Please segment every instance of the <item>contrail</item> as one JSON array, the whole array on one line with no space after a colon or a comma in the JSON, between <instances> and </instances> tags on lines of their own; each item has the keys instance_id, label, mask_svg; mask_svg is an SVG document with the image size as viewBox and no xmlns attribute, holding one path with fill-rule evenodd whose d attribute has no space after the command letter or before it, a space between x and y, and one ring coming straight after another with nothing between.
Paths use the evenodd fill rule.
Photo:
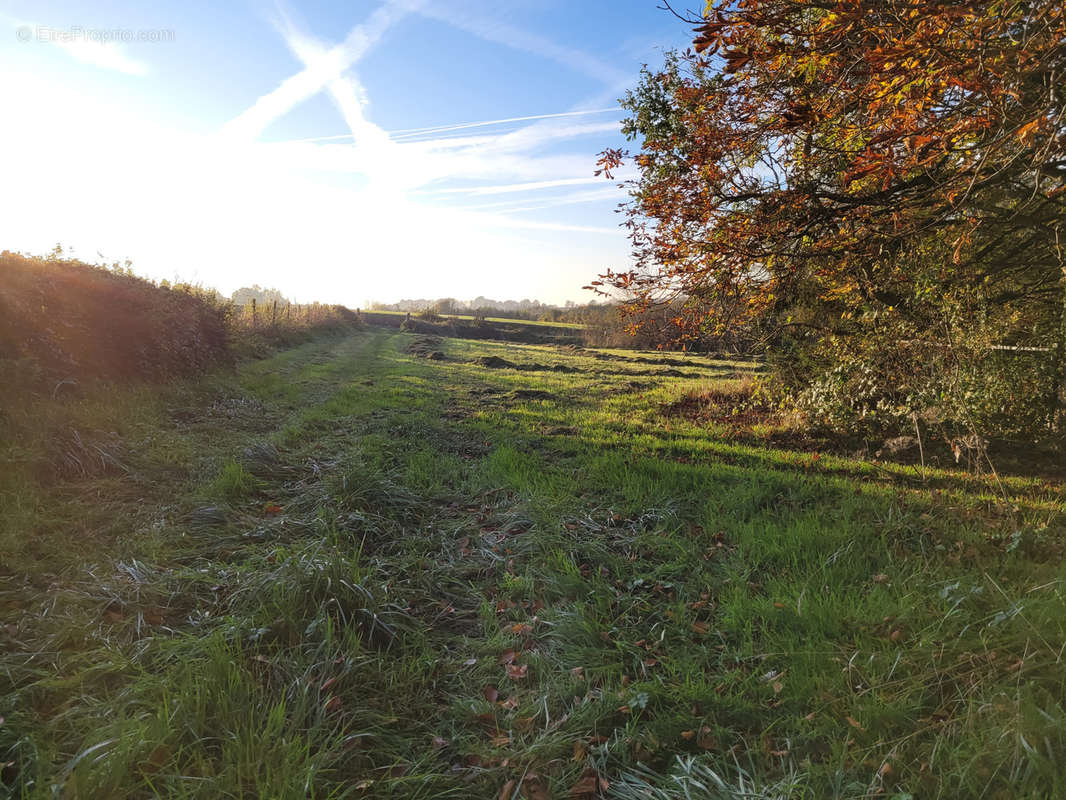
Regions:
<instances>
[{"instance_id":1,"label":"contrail","mask_svg":"<svg viewBox=\"0 0 1066 800\"><path fill-rule=\"evenodd\" d=\"M401 138L432 134L500 124L576 116L610 112L620 110L616 107L610 108L595 109L516 117L485 121L473 122L434 127L398 130L389 132L390 136L397 136ZM336 135L303 139L292 141L300 143L327 141L351 138L351 134Z\"/></svg>"}]
</instances>

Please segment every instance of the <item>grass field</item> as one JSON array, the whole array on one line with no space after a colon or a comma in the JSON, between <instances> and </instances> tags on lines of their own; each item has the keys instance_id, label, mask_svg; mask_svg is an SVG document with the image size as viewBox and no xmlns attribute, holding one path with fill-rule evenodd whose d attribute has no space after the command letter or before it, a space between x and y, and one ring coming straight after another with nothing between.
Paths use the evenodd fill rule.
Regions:
<instances>
[{"instance_id":1,"label":"grass field","mask_svg":"<svg viewBox=\"0 0 1066 800\"><path fill-rule=\"evenodd\" d=\"M584 329L585 325L580 323L547 321L543 320L529 320L500 317L486 317L485 321L491 323L500 323L516 325L544 326L577 330ZM452 319L466 321L472 321L476 319L473 315L451 314L439 314L440 319ZM406 317L408 312L381 310L372 310L364 313ZM412 312L411 316L416 319L420 318L418 313Z\"/></svg>"},{"instance_id":2,"label":"grass field","mask_svg":"<svg viewBox=\"0 0 1066 800\"><path fill-rule=\"evenodd\" d=\"M197 381L65 399L7 412L0 487L0 791L27 798L649 798L1045 798L1066 796L1066 611L1062 551L1064 487L1058 482L863 461L771 446L773 431L662 414L688 391L735 387L757 368L739 363L449 339L427 345L411 334L375 329L312 343Z\"/></svg>"}]
</instances>

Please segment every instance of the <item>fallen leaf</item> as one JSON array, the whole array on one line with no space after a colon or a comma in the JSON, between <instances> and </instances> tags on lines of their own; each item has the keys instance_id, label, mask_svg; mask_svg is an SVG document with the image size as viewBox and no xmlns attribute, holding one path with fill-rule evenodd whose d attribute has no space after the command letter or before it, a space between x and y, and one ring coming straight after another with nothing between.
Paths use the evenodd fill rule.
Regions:
<instances>
[{"instance_id":1,"label":"fallen leaf","mask_svg":"<svg viewBox=\"0 0 1066 800\"><path fill-rule=\"evenodd\" d=\"M691 627L692 631L701 635L707 634L709 630L709 625L705 622L697 621L692 623Z\"/></svg>"},{"instance_id":2,"label":"fallen leaf","mask_svg":"<svg viewBox=\"0 0 1066 800\"><path fill-rule=\"evenodd\" d=\"M713 735L712 730L707 726L703 726L700 730L697 739L697 744L701 749L708 750L717 749L717 741Z\"/></svg>"},{"instance_id":3,"label":"fallen leaf","mask_svg":"<svg viewBox=\"0 0 1066 800\"><path fill-rule=\"evenodd\" d=\"M155 747L149 755L146 761L145 767L151 771L155 771L163 767L170 759L173 752L171 748L164 743Z\"/></svg>"},{"instance_id":4,"label":"fallen leaf","mask_svg":"<svg viewBox=\"0 0 1066 800\"><path fill-rule=\"evenodd\" d=\"M322 683L320 687L320 691L326 691L336 684L338 677L331 677Z\"/></svg>"},{"instance_id":5,"label":"fallen leaf","mask_svg":"<svg viewBox=\"0 0 1066 800\"><path fill-rule=\"evenodd\" d=\"M780 693L783 689L783 685L781 681L774 681L772 685L773 690L775 695Z\"/></svg>"},{"instance_id":6,"label":"fallen leaf","mask_svg":"<svg viewBox=\"0 0 1066 800\"><path fill-rule=\"evenodd\" d=\"M437 736L433 736L432 743L433 747L437 749L441 749L449 745L449 741L443 737Z\"/></svg>"},{"instance_id":7,"label":"fallen leaf","mask_svg":"<svg viewBox=\"0 0 1066 800\"><path fill-rule=\"evenodd\" d=\"M283 511L283 507L275 503L269 503L264 506L264 512L269 515L275 515L280 513Z\"/></svg>"},{"instance_id":8,"label":"fallen leaf","mask_svg":"<svg viewBox=\"0 0 1066 800\"><path fill-rule=\"evenodd\" d=\"M523 782L523 793L528 800L551 800L550 796L544 783L542 778L536 773L528 773Z\"/></svg>"},{"instance_id":9,"label":"fallen leaf","mask_svg":"<svg viewBox=\"0 0 1066 800\"><path fill-rule=\"evenodd\" d=\"M506 665L513 664L517 656L516 652L513 650L509 650L501 654L497 662L502 665Z\"/></svg>"},{"instance_id":10,"label":"fallen leaf","mask_svg":"<svg viewBox=\"0 0 1066 800\"><path fill-rule=\"evenodd\" d=\"M600 785L600 781L599 776L595 769L589 767L583 772L581 778L570 788L569 795L572 797L581 797L594 795L599 791Z\"/></svg>"},{"instance_id":11,"label":"fallen leaf","mask_svg":"<svg viewBox=\"0 0 1066 800\"><path fill-rule=\"evenodd\" d=\"M846 719L849 725L860 731L865 731L864 727L856 720L852 716L847 716Z\"/></svg>"},{"instance_id":12,"label":"fallen leaf","mask_svg":"<svg viewBox=\"0 0 1066 800\"><path fill-rule=\"evenodd\" d=\"M324 706L324 711L327 713L333 713L340 710L342 708L343 704L342 700L338 697L334 696L328 700Z\"/></svg>"},{"instance_id":13,"label":"fallen leaf","mask_svg":"<svg viewBox=\"0 0 1066 800\"><path fill-rule=\"evenodd\" d=\"M571 669L570 672L572 676L579 678L583 677L584 667L580 666Z\"/></svg>"},{"instance_id":14,"label":"fallen leaf","mask_svg":"<svg viewBox=\"0 0 1066 800\"><path fill-rule=\"evenodd\" d=\"M509 800L513 797L516 785L516 780L512 779L504 784L498 796L498 800Z\"/></svg>"},{"instance_id":15,"label":"fallen leaf","mask_svg":"<svg viewBox=\"0 0 1066 800\"><path fill-rule=\"evenodd\" d=\"M485 687L483 690L483 694L486 700L493 703L497 702L499 696L499 692L495 687L490 685Z\"/></svg>"},{"instance_id":16,"label":"fallen leaf","mask_svg":"<svg viewBox=\"0 0 1066 800\"><path fill-rule=\"evenodd\" d=\"M525 678L528 671L528 665L507 664L507 674L509 678L516 680Z\"/></svg>"},{"instance_id":17,"label":"fallen leaf","mask_svg":"<svg viewBox=\"0 0 1066 800\"><path fill-rule=\"evenodd\" d=\"M532 628L529 624L523 623L517 623L511 626L511 632L515 634L524 636L528 635L532 632Z\"/></svg>"},{"instance_id":18,"label":"fallen leaf","mask_svg":"<svg viewBox=\"0 0 1066 800\"><path fill-rule=\"evenodd\" d=\"M142 615L145 621L149 624L157 626L164 624L164 616L157 610L146 610Z\"/></svg>"},{"instance_id":19,"label":"fallen leaf","mask_svg":"<svg viewBox=\"0 0 1066 800\"><path fill-rule=\"evenodd\" d=\"M695 730L686 730L681 732L681 737L686 740L691 740L695 735Z\"/></svg>"},{"instance_id":20,"label":"fallen leaf","mask_svg":"<svg viewBox=\"0 0 1066 800\"><path fill-rule=\"evenodd\" d=\"M886 583L889 579L887 574L883 573L879 573L874 575L872 579L873 583L881 584Z\"/></svg>"},{"instance_id":21,"label":"fallen leaf","mask_svg":"<svg viewBox=\"0 0 1066 800\"><path fill-rule=\"evenodd\" d=\"M587 755L587 748L585 743L581 740L575 740L573 744L573 753L572 760L578 762L584 761Z\"/></svg>"},{"instance_id":22,"label":"fallen leaf","mask_svg":"<svg viewBox=\"0 0 1066 800\"><path fill-rule=\"evenodd\" d=\"M506 700L500 703L500 706L504 709L509 710L513 710L517 708L519 704L517 699L514 695Z\"/></svg>"}]
</instances>

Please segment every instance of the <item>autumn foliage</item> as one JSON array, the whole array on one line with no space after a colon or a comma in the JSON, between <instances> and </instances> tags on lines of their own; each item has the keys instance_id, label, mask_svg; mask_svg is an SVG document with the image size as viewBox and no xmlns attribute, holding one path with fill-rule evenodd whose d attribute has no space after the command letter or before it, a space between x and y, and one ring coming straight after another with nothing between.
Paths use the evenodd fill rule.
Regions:
<instances>
[{"instance_id":1,"label":"autumn foliage","mask_svg":"<svg viewBox=\"0 0 1066 800\"><path fill-rule=\"evenodd\" d=\"M1061 405L1066 314L1066 140L1066 7L1058 1L942 0L746 0L713 4L696 21L693 49L668 56L661 70L645 70L640 85L622 101L631 114L624 131L639 147L627 218L637 262L632 270L603 274L596 287L630 294L634 311L683 298L678 324L690 336L742 328L758 334L791 386L809 387L842 363L864 364L879 387L866 400L916 411L922 402L910 366L938 361L941 372L959 361L1000 364L1004 347L1026 347L1047 355L1010 368L1025 371L1043 405L1028 414L1040 424L1053 426ZM601 169L612 176L629 154L611 149L602 155Z\"/></svg>"}]
</instances>

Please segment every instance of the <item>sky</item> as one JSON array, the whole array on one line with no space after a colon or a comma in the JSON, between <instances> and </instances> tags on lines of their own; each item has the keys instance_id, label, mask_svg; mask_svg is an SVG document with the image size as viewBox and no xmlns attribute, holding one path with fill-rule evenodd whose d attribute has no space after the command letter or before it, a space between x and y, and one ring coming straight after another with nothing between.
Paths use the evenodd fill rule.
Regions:
<instances>
[{"instance_id":1,"label":"sky","mask_svg":"<svg viewBox=\"0 0 1066 800\"><path fill-rule=\"evenodd\" d=\"M580 288L604 271L629 265L629 246L616 209L626 193L613 182L593 176L598 152L621 144L619 98L636 83L641 65L660 63L664 48L685 46L691 31L651 0L158 0L0 0L0 249L42 254L59 243L87 262L132 260L134 271L153 278L196 282L228 292L251 283L277 287L296 301L320 300L360 307L372 301L441 297L588 301L593 296Z\"/></svg>"}]
</instances>

